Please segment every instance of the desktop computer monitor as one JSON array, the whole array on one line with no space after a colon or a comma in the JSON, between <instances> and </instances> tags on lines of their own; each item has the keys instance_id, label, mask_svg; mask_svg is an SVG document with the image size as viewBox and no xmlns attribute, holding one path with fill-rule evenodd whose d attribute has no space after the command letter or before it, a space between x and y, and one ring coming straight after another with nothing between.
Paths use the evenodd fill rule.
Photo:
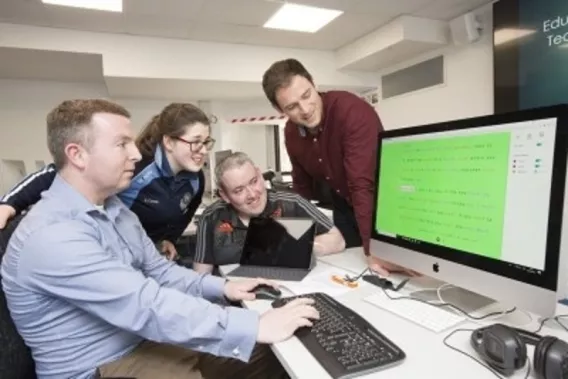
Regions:
<instances>
[{"instance_id":1,"label":"desktop computer monitor","mask_svg":"<svg viewBox=\"0 0 568 379\"><path fill-rule=\"evenodd\" d=\"M548 317L554 314L557 301L565 292L568 267L563 263L567 241L563 220L566 179L568 108L563 105L506 114L487 116L383 132L379 138L371 253L376 256L433 277L473 293Z\"/></svg>"}]
</instances>

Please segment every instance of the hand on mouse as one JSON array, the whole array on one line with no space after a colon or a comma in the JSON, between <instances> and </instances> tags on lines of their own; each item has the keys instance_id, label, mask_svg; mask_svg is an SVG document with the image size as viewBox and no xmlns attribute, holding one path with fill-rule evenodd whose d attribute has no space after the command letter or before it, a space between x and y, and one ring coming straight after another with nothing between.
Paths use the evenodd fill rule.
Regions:
<instances>
[{"instance_id":1,"label":"hand on mouse","mask_svg":"<svg viewBox=\"0 0 568 379\"><path fill-rule=\"evenodd\" d=\"M299 298L291 301L282 307L269 310L261 315L257 338L257 342L262 343L275 343L283 341L291 337L298 328L303 327L312 327L312 320L319 320L319 314L313 306L314 299Z\"/></svg>"},{"instance_id":2,"label":"hand on mouse","mask_svg":"<svg viewBox=\"0 0 568 379\"><path fill-rule=\"evenodd\" d=\"M255 294L251 292L259 285L264 284L278 289L278 285L275 283L266 279L257 278L255 279L249 279L234 281L228 281L225 283L224 292L225 297L231 301L250 300L255 300Z\"/></svg>"}]
</instances>

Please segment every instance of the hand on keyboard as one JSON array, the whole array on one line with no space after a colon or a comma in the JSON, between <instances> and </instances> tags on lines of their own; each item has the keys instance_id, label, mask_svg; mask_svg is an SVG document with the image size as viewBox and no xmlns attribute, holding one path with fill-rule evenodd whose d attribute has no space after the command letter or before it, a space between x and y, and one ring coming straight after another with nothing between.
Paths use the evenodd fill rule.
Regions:
<instances>
[{"instance_id":1,"label":"hand on keyboard","mask_svg":"<svg viewBox=\"0 0 568 379\"><path fill-rule=\"evenodd\" d=\"M315 300L314 306L318 310L320 317L311 327L299 329L295 334L301 342L314 357L328 372L333 379L347 379L377 371L401 362L405 359L405 353L395 344L362 317L327 294L321 293L312 293L275 300L272 304L275 309L283 309L299 298L309 298Z\"/></svg>"},{"instance_id":2,"label":"hand on keyboard","mask_svg":"<svg viewBox=\"0 0 568 379\"><path fill-rule=\"evenodd\" d=\"M257 342L262 343L275 343L283 341L291 337L298 328L312 326L312 320L319 320L319 313L313 306L315 300L309 299L302 298L291 301L280 308L270 310L263 314L260 319L259 329L257 338Z\"/></svg>"}]
</instances>

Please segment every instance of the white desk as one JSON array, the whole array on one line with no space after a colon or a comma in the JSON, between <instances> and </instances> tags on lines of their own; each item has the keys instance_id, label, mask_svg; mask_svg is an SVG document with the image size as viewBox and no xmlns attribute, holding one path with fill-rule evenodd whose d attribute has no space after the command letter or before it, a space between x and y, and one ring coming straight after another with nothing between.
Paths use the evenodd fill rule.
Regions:
<instances>
[{"instance_id":1,"label":"white desk","mask_svg":"<svg viewBox=\"0 0 568 379\"><path fill-rule=\"evenodd\" d=\"M401 364L360 378L369 379L412 379L417 378L458 379L495 379L494 375L471 359L446 347L442 341L451 332L434 333L422 327L370 304L362 299L378 290L376 287L367 286L337 297L338 300L362 316L396 344L406 353L406 360ZM328 374L295 336L287 341L273 345L272 350L292 378L305 379L330 379ZM359 274L366 267L361 249L349 249L343 253L320 258L317 266L310 275L316 275L334 266ZM454 346L475 356L469 344L470 332L461 332L455 334L448 342ZM265 300L246 301L243 306L261 313L271 308L270 301ZM540 333L553 335L568 341L568 334L549 321ZM538 327L538 320L535 316L529 325L521 325L525 330L535 331ZM478 328L482 322L461 324L456 328ZM515 318L524 324L530 319L519 312L514 312ZM568 307L559 304L557 314L568 314ZM524 378L526 373L522 368L512 378ZM222 273L230 272L234 265L220 267ZM495 321L487 320L485 324L500 322L506 323L506 317ZM529 346L529 356L532 365L533 348ZM534 371L531 365L531 374L530 378L534 378Z\"/></svg>"}]
</instances>

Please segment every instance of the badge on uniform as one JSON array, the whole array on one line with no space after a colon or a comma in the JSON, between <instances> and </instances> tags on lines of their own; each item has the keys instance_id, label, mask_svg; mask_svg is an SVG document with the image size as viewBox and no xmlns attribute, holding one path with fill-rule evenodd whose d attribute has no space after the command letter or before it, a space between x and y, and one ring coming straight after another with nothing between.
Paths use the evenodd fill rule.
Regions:
<instances>
[{"instance_id":1,"label":"badge on uniform","mask_svg":"<svg viewBox=\"0 0 568 379\"><path fill-rule=\"evenodd\" d=\"M192 197L191 193L188 192L183 195L180 201L180 209L185 212L187 209L191 201Z\"/></svg>"}]
</instances>

